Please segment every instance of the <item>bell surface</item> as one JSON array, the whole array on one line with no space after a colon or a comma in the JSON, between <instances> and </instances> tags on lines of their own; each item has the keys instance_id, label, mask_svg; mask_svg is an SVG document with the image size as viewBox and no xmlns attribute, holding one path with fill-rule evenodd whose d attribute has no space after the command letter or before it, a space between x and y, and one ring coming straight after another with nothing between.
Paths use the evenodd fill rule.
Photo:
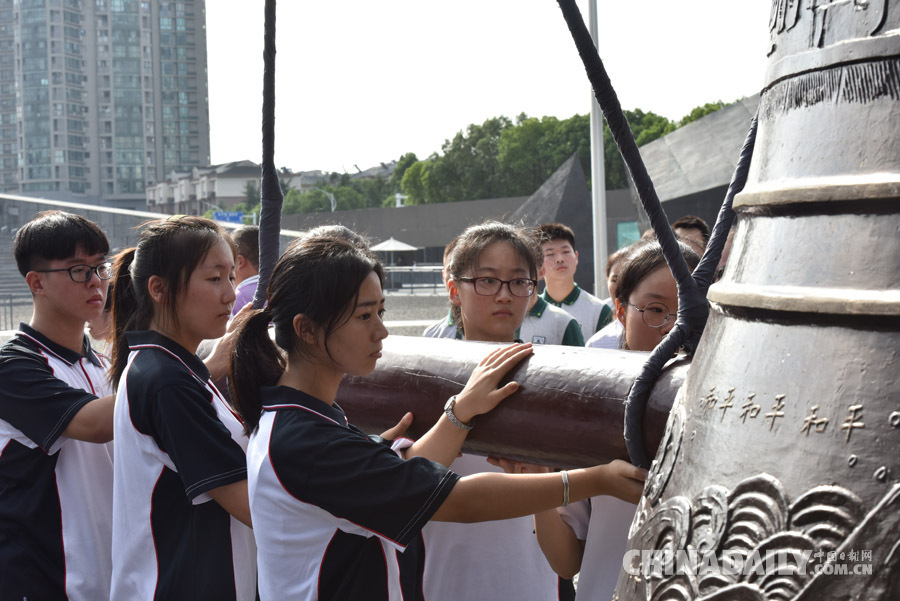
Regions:
<instances>
[{"instance_id":1,"label":"bell surface","mask_svg":"<svg viewBox=\"0 0 900 601\"><path fill-rule=\"evenodd\" d=\"M634 521L614 599L790 600L900 599L900 199L900 5L886 0L775 0L772 7L770 61L759 107L759 129L747 185L734 201L737 214L734 248L721 281L710 289L711 316L684 383L674 404Z\"/></svg>"}]
</instances>

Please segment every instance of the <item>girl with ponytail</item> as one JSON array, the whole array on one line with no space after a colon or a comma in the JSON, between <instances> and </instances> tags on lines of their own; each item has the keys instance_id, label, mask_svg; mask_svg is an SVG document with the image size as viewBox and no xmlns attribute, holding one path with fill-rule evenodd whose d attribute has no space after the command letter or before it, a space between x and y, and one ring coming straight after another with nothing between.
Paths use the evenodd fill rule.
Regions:
<instances>
[{"instance_id":1,"label":"girl with ponytail","mask_svg":"<svg viewBox=\"0 0 900 601\"><path fill-rule=\"evenodd\" d=\"M258 545L259 589L261 600L421 599L421 575L406 571L414 562L419 532L428 520L471 522L522 516L597 494L612 494L635 500L641 495L643 471L621 462L558 474L516 475L493 473L461 478L446 467L456 458L474 417L487 412L519 388L516 382L498 386L509 370L532 352L530 343L499 347L482 360L463 389L446 403L445 414L419 441L397 440L392 447L380 437L369 437L350 424L335 399L343 374L365 375L373 371L388 333L384 325L383 270L369 251L340 237L309 236L291 245L275 266L268 288L268 309L254 313L239 329L232 356L231 378L237 407L250 438L247 455L250 508ZM274 324L274 344L266 330L270 321Z\"/></svg>"},{"instance_id":2,"label":"girl with ponytail","mask_svg":"<svg viewBox=\"0 0 900 601\"><path fill-rule=\"evenodd\" d=\"M117 392L114 420L113 570L111 598L132 600L173 599L252 601L255 597L255 554L247 496L244 428L213 384L209 368L194 354L200 341L224 336L234 300L234 251L229 239L215 223L199 217L178 217L146 224L136 248L122 252L116 259L113 304L114 337L111 376Z\"/></svg>"}]
</instances>

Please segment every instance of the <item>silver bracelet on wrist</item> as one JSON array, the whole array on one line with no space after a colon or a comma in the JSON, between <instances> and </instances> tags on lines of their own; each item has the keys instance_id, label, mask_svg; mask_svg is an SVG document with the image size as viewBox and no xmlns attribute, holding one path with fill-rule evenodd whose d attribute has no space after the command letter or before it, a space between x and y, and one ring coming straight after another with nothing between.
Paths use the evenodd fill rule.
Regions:
<instances>
[{"instance_id":1,"label":"silver bracelet on wrist","mask_svg":"<svg viewBox=\"0 0 900 601\"><path fill-rule=\"evenodd\" d=\"M458 419L454 412L455 403L458 395L454 395L449 398L444 407L444 413L452 424L461 430L468 431L473 429L473 425L465 423Z\"/></svg>"},{"instance_id":2,"label":"silver bracelet on wrist","mask_svg":"<svg viewBox=\"0 0 900 601\"><path fill-rule=\"evenodd\" d=\"M561 471L563 486L563 502L561 506L564 507L569 504L569 491L570 493L568 474L566 470Z\"/></svg>"}]
</instances>

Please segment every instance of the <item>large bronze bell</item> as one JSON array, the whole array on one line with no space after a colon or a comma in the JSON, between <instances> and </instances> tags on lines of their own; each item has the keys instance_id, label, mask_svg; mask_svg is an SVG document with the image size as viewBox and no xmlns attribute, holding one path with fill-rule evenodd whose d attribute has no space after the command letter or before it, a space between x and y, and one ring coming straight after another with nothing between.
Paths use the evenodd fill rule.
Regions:
<instances>
[{"instance_id":1,"label":"large bronze bell","mask_svg":"<svg viewBox=\"0 0 900 601\"><path fill-rule=\"evenodd\" d=\"M629 568L619 575L617 599L789 600L900 599L900 110L900 5L886 0L774 0L770 25L772 42L766 87L761 93L758 134L748 184L736 198L737 223L734 249L721 282L710 288L711 316L684 385L674 404L630 533Z\"/></svg>"}]
</instances>

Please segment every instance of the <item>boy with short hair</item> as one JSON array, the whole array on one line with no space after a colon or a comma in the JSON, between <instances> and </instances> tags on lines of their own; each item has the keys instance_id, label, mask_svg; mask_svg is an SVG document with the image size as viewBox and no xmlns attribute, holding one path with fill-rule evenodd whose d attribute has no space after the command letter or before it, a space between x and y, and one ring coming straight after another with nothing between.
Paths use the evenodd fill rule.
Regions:
<instances>
[{"instance_id":1,"label":"boy with short hair","mask_svg":"<svg viewBox=\"0 0 900 601\"><path fill-rule=\"evenodd\" d=\"M706 221L695 215L685 215L674 222L671 227L678 238L686 243L700 256L702 256L708 243L710 234L710 228Z\"/></svg>"},{"instance_id":2,"label":"boy with short hair","mask_svg":"<svg viewBox=\"0 0 900 601\"><path fill-rule=\"evenodd\" d=\"M112 440L113 392L107 376L108 362L92 350L84 331L85 323L103 313L112 268L106 259L110 244L100 227L83 217L59 211L42 212L19 230L14 241L15 260L32 293L34 308L30 324L21 324L18 333L0 348L0 559L0 598L87 601L108 599L111 568L112 487L113 465L111 445L103 444Z\"/></svg>"},{"instance_id":3,"label":"boy with short hair","mask_svg":"<svg viewBox=\"0 0 900 601\"><path fill-rule=\"evenodd\" d=\"M232 316L236 315L242 307L253 300L259 279L259 227L250 225L239 228L232 232L231 237L235 244L235 275L236 297L232 312Z\"/></svg>"},{"instance_id":4,"label":"boy with short hair","mask_svg":"<svg viewBox=\"0 0 900 601\"><path fill-rule=\"evenodd\" d=\"M545 301L563 309L579 322L584 340L588 339L612 320L613 313L609 306L601 300L580 288L574 279L578 263L578 254L575 248L575 239L573 231L567 226L557 223L548 223L538 227L535 234L539 236L544 255L544 278L547 286L541 296Z\"/></svg>"},{"instance_id":5,"label":"boy with short hair","mask_svg":"<svg viewBox=\"0 0 900 601\"><path fill-rule=\"evenodd\" d=\"M529 299L529 309L518 332L518 338L525 342L530 342L534 344L548 344L583 347L585 343L580 325L572 316L559 307L549 303L538 294L534 294ZM538 277L539 281L544 279L545 269L543 265L539 268Z\"/></svg>"}]
</instances>

